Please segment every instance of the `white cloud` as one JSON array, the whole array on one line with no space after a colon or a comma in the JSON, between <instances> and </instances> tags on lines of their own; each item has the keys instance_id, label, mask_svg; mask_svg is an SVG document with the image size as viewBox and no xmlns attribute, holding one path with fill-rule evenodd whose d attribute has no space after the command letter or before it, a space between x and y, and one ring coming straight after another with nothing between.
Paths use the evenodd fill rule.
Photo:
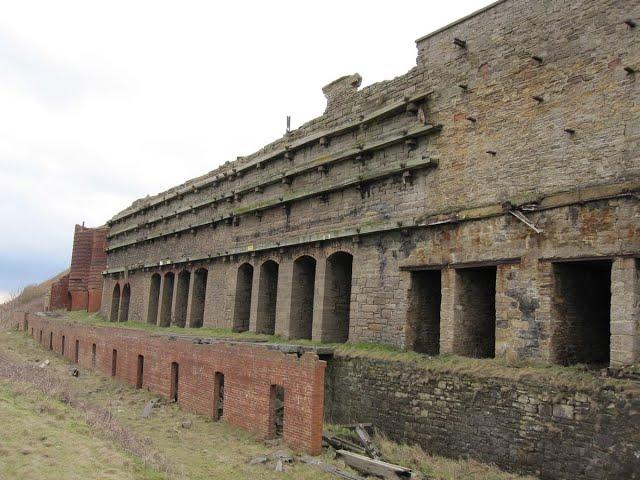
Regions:
<instances>
[{"instance_id":1,"label":"white cloud","mask_svg":"<svg viewBox=\"0 0 640 480\"><path fill-rule=\"evenodd\" d=\"M326 104L320 87L342 75L359 72L367 84L401 75L415 65L414 39L489 3L489 0L453 0L445 3L407 2L353 1L326 0L315 4L290 0L273 2L147 1L123 1L71 0L63 2L24 0L4 3L0 21L0 145L0 252L13 252L31 259L68 257L74 223L101 224L137 198L157 192L204 173L237 156L249 154L284 134L286 115L292 115L294 127L321 114ZM14 285L0 284L0 288L12 290Z\"/></svg>"}]
</instances>

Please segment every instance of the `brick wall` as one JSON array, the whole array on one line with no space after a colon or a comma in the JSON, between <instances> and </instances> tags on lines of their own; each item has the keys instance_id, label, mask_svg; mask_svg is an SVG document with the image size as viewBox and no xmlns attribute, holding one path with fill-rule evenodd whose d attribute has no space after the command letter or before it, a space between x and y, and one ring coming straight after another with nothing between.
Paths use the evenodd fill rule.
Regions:
<instances>
[{"instance_id":1,"label":"brick wall","mask_svg":"<svg viewBox=\"0 0 640 480\"><path fill-rule=\"evenodd\" d=\"M88 228L83 225L75 226L70 270L66 282L70 298L70 302L65 295L64 306L72 310L87 310L91 312L99 311L102 302L103 280L102 276L107 264L105 247L106 243L106 237L109 231L108 227ZM59 302L51 309L62 308ZM57 296L53 291L52 286L51 297Z\"/></svg>"},{"instance_id":2,"label":"brick wall","mask_svg":"<svg viewBox=\"0 0 640 480\"><path fill-rule=\"evenodd\" d=\"M61 353L63 335L65 347L64 356L74 363L76 354L75 345L78 340L78 362L82 367L96 368L108 375L112 373L113 350L117 350L115 376L119 380L134 386L138 383L138 355L144 356L142 387L166 397L170 397L172 363L178 363L178 402L182 408L208 416L214 417L216 391L215 376L217 372L224 374L224 387L223 420L232 425L245 429L261 439L272 438L275 434L275 399L273 395L273 385L284 387L284 413L283 440L294 449L314 454L320 453L322 439L325 362L309 352L301 356L287 355L261 346L221 343L207 345L155 337L136 330L101 328L49 319L30 314L17 314L14 321L20 328L29 332L37 342L41 331L43 348L49 348L50 334L53 334L53 351ZM96 348L94 360L92 347L95 343Z\"/></svg>"},{"instance_id":3,"label":"brick wall","mask_svg":"<svg viewBox=\"0 0 640 480\"><path fill-rule=\"evenodd\" d=\"M69 296L69 275L67 274L62 277L51 285L50 292L47 297L45 306L46 310L51 310L68 309L70 305Z\"/></svg>"},{"instance_id":4,"label":"brick wall","mask_svg":"<svg viewBox=\"0 0 640 480\"><path fill-rule=\"evenodd\" d=\"M576 479L611 480L640 478L640 440L638 436L640 400L636 387L565 387L533 380L514 380L495 378L476 373L448 373L404 362L358 358L336 357L328 363L326 382L325 417L329 423L371 422L391 439L399 442L420 445L428 452L449 457L470 458L497 465L505 470L537 474L543 479Z\"/></svg>"}]
</instances>

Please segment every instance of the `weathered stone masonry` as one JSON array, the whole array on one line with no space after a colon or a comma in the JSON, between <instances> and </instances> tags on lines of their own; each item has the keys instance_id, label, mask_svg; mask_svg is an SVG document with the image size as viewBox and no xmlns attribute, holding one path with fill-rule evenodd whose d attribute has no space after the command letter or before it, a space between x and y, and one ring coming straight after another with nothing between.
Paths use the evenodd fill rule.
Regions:
<instances>
[{"instance_id":1,"label":"weathered stone masonry","mask_svg":"<svg viewBox=\"0 0 640 480\"><path fill-rule=\"evenodd\" d=\"M284 408L282 416L282 439L295 449L313 454L320 453L322 440L325 362L312 353L306 353L299 357L267 349L262 346L223 343L202 344L151 336L145 332L129 329L102 328L47 319L31 314L20 314L16 320L17 325L45 347L84 367L95 368L137 388L145 388L177 401L182 408L214 418L244 429L263 439L276 437L276 391L279 386L284 393Z\"/></svg>"},{"instance_id":2,"label":"weathered stone masonry","mask_svg":"<svg viewBox=\"0 0 640 480\"><path fill-rule=\"evenodd\" d=\"M579 387L532 379L516 380L469 372L447 373L446 369L431 368L401 361L342 357L333 358L326 373L325 417L328 422L348 424L357 421L383 425L386 436L399 442L422 445L427 452L450 457L469 457L507 469L533 473L544 479L578 479L611 480L640 478L640 450L638 441L640 400L636 387Z\"/></svg>"},{"instance_id":3,"label":"weathered stone masonry","mask_svg":"<svg viewBox=\"0 0 640 480\"><path fill-rule=\"evenodd\" d=\"M126 288L129 320L167 325L217 326L327 341L378 342L431 353L448 352L480 357L527 358L561 363L628 364L638 360L640 221L640 186L638 81L638 3L620 0L505 0L417 41L417 66L398 78L359 89L359 74L341 78L323 89L328 101L326 113L257 152L158 195L139 200L110 220L102 313L117 320ZM579 279L591 277L595 292L580 286Z\"/></svg>"}]
</instances>

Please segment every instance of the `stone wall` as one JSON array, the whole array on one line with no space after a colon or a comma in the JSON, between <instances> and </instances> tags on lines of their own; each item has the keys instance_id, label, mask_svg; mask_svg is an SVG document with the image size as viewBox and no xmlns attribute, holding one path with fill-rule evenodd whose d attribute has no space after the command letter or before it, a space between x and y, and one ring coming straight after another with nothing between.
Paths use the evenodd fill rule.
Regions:
<instances>
[{"instance_id":1,"label":"stone wall","mask_svg":"<svg viewBox=\"0 0 640 480\"><path fill-rule=\"evenodd\" d=\"M182 408L217 419L220 411L224 421L253 433L259 438L273 438L275 434L276 407L275 386L284 387L283 440L293 448L315 455L321 451L323 415L324 375L326 364L315 355L307 353L299 357L271 350L262 346L223 343L199 344L150 335L138 330L95 327L44 318L33 314L17 313L14 319L15 325L46 347L87 368L95 368L128 384L150 390L168 398L176 398ZM221 395L219 380L221 373L224 379Z\"/></svg>"},{"instance_id":2,"label":"stone wall","mask_svg":"<svg viewBox=\"0 0 640 480\"><path fill-rule=\"evenodd\" d=\"M640 17L640 6L623 0L506 0L418 40L417 65L404 75L360 89L360 75L342 77L323 89L328 100L326 113L260 150L161 194L140 200L111 219L102 311L109 317L115 292L130 287L129 319L167 325L190 324L192 287L179 289L169 281L184 271L207 270L202 325L270 330L289 338L383 343L405 348L423 344L444 353L567 362L578 359L558 354L572 338L565 316L560 313L555 262L605 260L612 263L611 277L620 278L621 268L640 257L639 195L640 185L638 84L633 67L640 53L637 26L627 20ZM615 366L638 361L640 304L629 302L637 288L637 274L612 283L611 306L601 319L611 327L609 362ZM424 329L413 305L421 305L411 284L411 273L420 269L441 271L440 313L439 325ZM469 268L495 270L495 298L475 296ZM314 295L301 287L299 261L305 255L315 260ZM351 254L351 282L334 274L330 254ZM266 327L259 316L258 299L277 289L276 307ZM152 275L162 275L160 308L150 316ZM278 275L266 281L261 272L266 261L278 262ZM482 328L473 316L478 298L488 313ZM249 294L247 279L237 274L247 263L254 267ZM349 308L332 291L350 291ZM587 360L606 364L603 354Z\"/></svg>"},{"instance_id":3,"label":"stone wall","mask_svg":"<svg viewBox=\"0 0 640 480\"><path fill-rule=\"evenodd\" d=\"M329 360L326 379L325 414L326 421L336 423L371 422L394 441L420 445L428 452L449 457L473 458L512 471L537 474L544 479L575 479L611 480L640 478L640 424L638 386L627 387L623 385L577 388L552 382L502 379L484 375L480 363L476 373L446 373L446 368L430 368L402 361L341 357Z\"/></svg>"}]
</instances>

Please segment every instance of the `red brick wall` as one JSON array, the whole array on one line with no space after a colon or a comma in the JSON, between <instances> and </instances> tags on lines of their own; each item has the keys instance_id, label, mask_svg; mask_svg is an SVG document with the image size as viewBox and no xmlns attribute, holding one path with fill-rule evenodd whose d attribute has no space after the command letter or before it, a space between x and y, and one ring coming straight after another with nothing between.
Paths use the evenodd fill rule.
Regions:
<instances>
[{"instance_id":1,"label":"red brick wall","mask_svg":"<svg viewBox=\"0 0 640 480\"><path fill-rule=\"evenodd\" d=\"M102 272L106 269L107 259L105 250L106 242L106 237L109 230L108 226L100 228L92 229L93 235L93 240L91 254L91 261L87 280L88 294L88 312L95 312L100 310L101 304L103 285L103 281Z\"/></svg>"},{"instance_id":2,"label":"red brick wall","mask_svg":"<svg viewBox=\"0 0 640 480\"><path fill-rule=\"evenodd\" d=\"M22 331L28 321L28 332L37 342L42 329L42 344L45 349L49 347L49 333L53 332L53 350L61 354L63 334L65 338L64 356L73 362L75 358L75 341L79 340L79 365L92 368L92 345L96 344L95 366L104 373L111 374L112 350L117 349L116 377L126 383L136 386L138 355L144 355L143 387L166 397L170 396L172 361L179 364L178 404L184 409L213 417L215 372L224 374L224 411L222 420L249 431L259 438L264 439L274 437L274 401L270 392L273 385L281 385L285 390L283 438L292 448L312 454L320 454L322 441L325 362L318 359L316 355L308 353L299 358L258 345L219 343L204 345L155 337L139 330L88 326L28 314L22 317L16 316L16 324Z\"/></svg>"},{"instance_id":3,"label":"red brick wall","mask_svg":"<svg viewBox=\"0 0 640 480\"><path fill-rule=\"evenodd\" d=\"M69 275L67 274L62 277L56 282L51 285L50 293L48 301L47 309L52 310L67 309L69 306L68 296L69 292L68 288L69 280Z\"/></svg>"},{"instance_id":4,"label":"red brick wall","mask_svg":"<svg viewBox=\"0 0 640 480\"><path fill-rule=\"evenodd\" d=\"M105 244L108 227L88 228L83 225L75 225L71 264L69 276L69 289L72 298L71 305L71 310L86 310L93 312L100 310L102 291L102 271L106 269L106 259Z\"/></svg>"}]
</instances>

